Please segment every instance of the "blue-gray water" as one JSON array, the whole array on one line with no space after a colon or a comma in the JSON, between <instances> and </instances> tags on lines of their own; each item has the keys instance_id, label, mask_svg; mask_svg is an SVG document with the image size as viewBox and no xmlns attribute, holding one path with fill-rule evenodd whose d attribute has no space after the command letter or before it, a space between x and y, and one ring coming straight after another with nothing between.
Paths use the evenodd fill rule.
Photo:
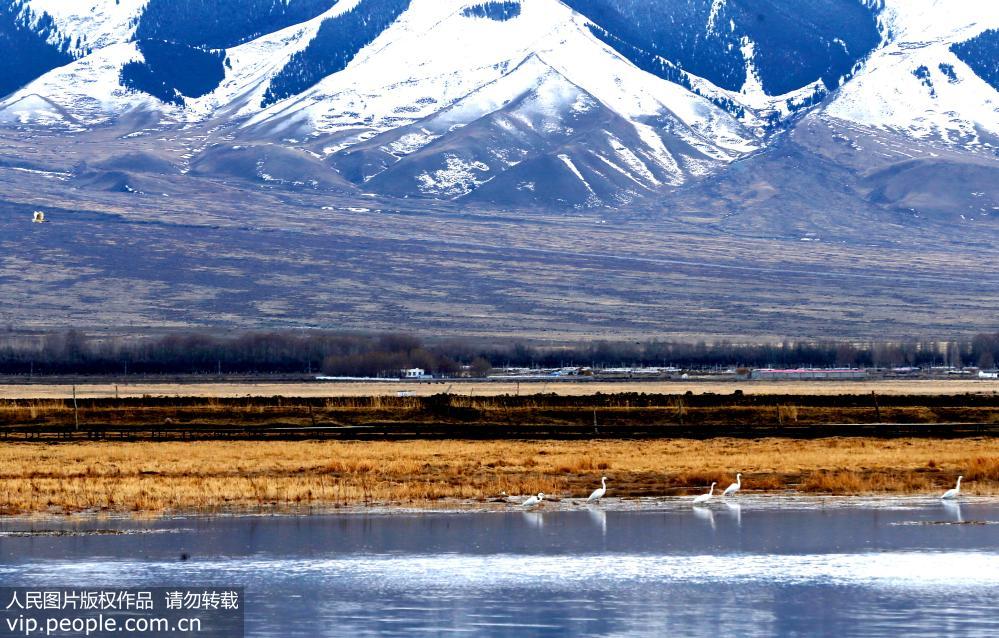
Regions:
<instances>
[{"instance_id":1,"label":"blue-gray water","mask_svg":"<svg viewBox=\"0 0 999 638\"><path fill-rule=\"evenodd\" d=\"M55 528L53 521L0 520L0 584L11 586L140 586L243 585L247 589L247 636L449 635L454 634L577 636L886 636L999 636L999 502L982 500L949 507L935 500L740 499L739 509L720 504L708 510L669 500L636 508L612 501L593 509L562 503L557 511L393 514L290 517L185 518L147 522L103 521L57 524L65 530L122 529L157 532L127 535L19 536L11 532Z\"/></svg>"}]
</instances>

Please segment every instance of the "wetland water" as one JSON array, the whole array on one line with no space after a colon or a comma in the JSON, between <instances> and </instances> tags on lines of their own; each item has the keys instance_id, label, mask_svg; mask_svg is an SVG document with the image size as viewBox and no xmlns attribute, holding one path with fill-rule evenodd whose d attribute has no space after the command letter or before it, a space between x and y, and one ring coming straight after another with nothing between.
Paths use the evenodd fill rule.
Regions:
<instances>
[{"instance_id":1,"label":"wetland water","mask_svg":"<svg viewBox=\"0 0 999 638\"><path fill-rule=\"evenodd\" d=\"M935 499L771 498L743 496L733 505L694 508L682 500L608 501L594 507L563 501L536 512L517 511L352 514L294 517L173 518L153 521L20 519L0 520L0 586L52 587L237 585L246 587L246 632L249 637L476 634L508 636L723 636L822 635L999 636L999 500L969 498L959 505L946 505ZM113 536L107 530L133 532Z\"/></svg>"}]
</instances>

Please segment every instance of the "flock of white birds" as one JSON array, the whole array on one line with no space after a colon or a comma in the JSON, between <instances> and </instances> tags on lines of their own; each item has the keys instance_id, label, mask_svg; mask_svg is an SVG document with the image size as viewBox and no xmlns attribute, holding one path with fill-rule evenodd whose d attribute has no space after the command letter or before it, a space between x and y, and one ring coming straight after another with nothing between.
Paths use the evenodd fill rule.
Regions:
<instances>
[{"instance_id":1,"label":"flock of white birds","mask_svg":"<svg viewBox=\"0 0 999 638\"><path fill-rule=\"evenodd\" d=\"M503 495L508 502L519 504L522 509L529 509L539 506L547 496L542 492L524 499L520 497ZM714 497L714 493L717 482L712 482L708 492L694 497L691 502L695 506L704 506L710 503ZM601 487L594 490L586 500L587 504L598 501L607 494L607 476L601 478ZM728 486L721 494L721 499L736 495L742 489L741 473L737 473L735 482ZM960 495L961 482L964 476L959 476L955 488L948 490L939 497L944 500L956 500Z\"/></svg>"}]
</instances>

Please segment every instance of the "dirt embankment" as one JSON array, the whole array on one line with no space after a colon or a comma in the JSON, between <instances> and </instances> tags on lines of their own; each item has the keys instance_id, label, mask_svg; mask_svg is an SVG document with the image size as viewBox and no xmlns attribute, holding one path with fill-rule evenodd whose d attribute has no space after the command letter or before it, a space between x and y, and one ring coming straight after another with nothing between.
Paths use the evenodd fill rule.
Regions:
<instances>
[{"instance_id":1,"label":"dirt embankment","mask_svg":"<svg viewBox=\"0 0 999 638\"><path fill-rule=\"evenodd\" d=\"M747 394L774 395L869 395L873 392L882 395L951 395L999 393L999 380L883 380L861 381L642 381L638 380L602 381L554 380L548 381L444 381L420 382L396 380L383 381L270 383L266 382L183 382L81 382L75 386L77 398L201 397L206 398L270 397L276 396L310 398L393 396L403 392L418 396L429 396L446 392L474 397L552 394L563 396L583 396L597 394L643 393L648 394L731 394L737 390ZM74 386L67 383L26 383L22 384L0 384L0 399L68 399L73 397Z\"/></svg>"},{"instance_id":2,"label":"dirt embankment","mask_svg":"<svg viewBox=\"0 0 999 638\"><path fill-rule=\"evenodd\" d=\"M454 394L407 397L388 396L311 398L305 397L182 398L162 397L61 400L0 400L0 440L26 440L317 439L364 440L426 439L568 439L754 437L903 436L961 437L999 435L999 395L769 395L736 393L726 394L692 394L670 395L639 393L586 395L473 396Z\"/></svg>"}]
</instances>

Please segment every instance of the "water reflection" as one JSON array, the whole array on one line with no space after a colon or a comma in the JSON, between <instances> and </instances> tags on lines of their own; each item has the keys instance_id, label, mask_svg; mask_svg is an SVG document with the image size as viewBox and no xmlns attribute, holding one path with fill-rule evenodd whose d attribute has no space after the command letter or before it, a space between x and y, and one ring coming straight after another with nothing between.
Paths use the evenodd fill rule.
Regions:
<instances>
[{"instance_id":1,"label":"water reflection","mask_svg":"<svg viewBox=\"0 0 999 638\"><path fill-rule=\"evenodd\" d=\"M522 516L528 527L539 530L543 529L544 525L544 514L540 511L522 511Z\"/></svg>"},{"instance_id":2,"label":"water reflection","mask_svg":"<svg viewBox=\"0 0 999 638\"><path fill-rule=\"evenodd\" d=\"M730 501L725 501L724 504L726 508L733 516L735 520L737 528L742 526L742 507L740 504Z\"/></svg>"},{"instance_id":3,"label":"water reflection","mask_svg":"<svg viewBox=\"0 0 999 638\"><path fill-rule=\"evenodd\" d=\"M714 512L711 508L703 506L694 506L692 509L696 517L708 523L713 531L716 530L716 526Z\"/></svg>"},{"instance_id":4,"label":"water reflection","mask_svg":"<svg viewBox=\"0 0 999 638\"><path fill-rule=\"evenodd\" d=\"M959 501L953 501L943 500L942 502L944 509L952 518L953 522L960 523L964 522L961 509L961 505Z\"/></svg>"},{"instance_id":5,"label":"water reflection","mask_svg":"<svg viewBox=\"0 0 999 638\"><path fill-rule=\"evenodd\" d=\"M622 511L614 501L590 508L566 502L565 510L456 514L305 516L65 523L75 530L121 528L165 533L124 535L19 537L1 533L54 523L0 520L0 582L6 585L201 585L232 583L248 588L247 635L256 637L395 636L454 633L512 636L645 636L900 635L915 638L943 635L999 635L995 601L999 595L999 525L938 525L944 515L957 521L999 522L999 505L968 502L942 505L934 499L902 507L762 507L750 497L693 509L686 500L655 511ZM606 534L610 517L616 533Z\"/></svg>"},{"instance_id":6,"label":"water reflection","mask_svg":"<svg viewBox=\"0 0 999 638\"><path fill-rule=\"evenodd\" d=\"M606 511L599 507L594 505L588 505L586 509L587 509L588 516L592 523L598 527L601 531L602 536L606 537L607 533L607 515Z\"/></svg>"}]
</instances>

